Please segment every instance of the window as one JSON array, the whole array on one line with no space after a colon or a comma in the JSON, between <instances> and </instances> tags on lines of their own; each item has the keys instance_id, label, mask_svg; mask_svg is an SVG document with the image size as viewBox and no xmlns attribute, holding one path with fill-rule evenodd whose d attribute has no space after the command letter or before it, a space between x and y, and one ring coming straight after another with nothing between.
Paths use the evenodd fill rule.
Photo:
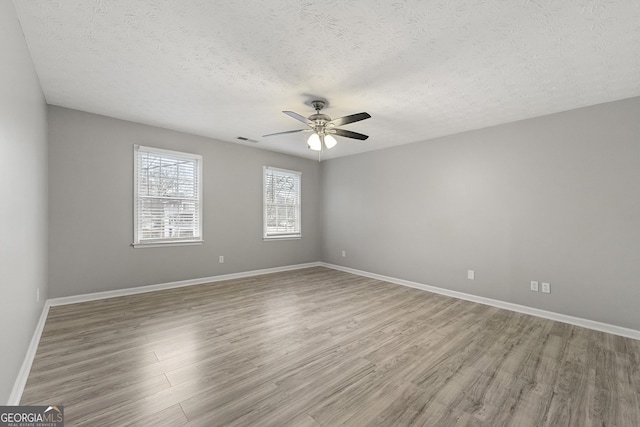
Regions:
<instances>
[{"instance_id":1,"label":"window","mask_svg":"<svg viewBox=\"0 0 640 427\"><path fill-rule=\"evenodd\" d=\"M202 185L201 181L202 165L202 157L197 155L135 145L134 152L134 246L151 246L156 245L202 243L202 207L201 203Z\"/></svg>"},{"instance_id":2,"label":"window","mask_svg":"<svg viewBox=\"0 0 640 427\"><path fill-rule=\"evenodd\" d=\"M299 172L264 166L264 233L263 237L266 239L289 238L301 238L301 210L300 206L301 182L301 173Z\"/></svg>"}]
</instances>

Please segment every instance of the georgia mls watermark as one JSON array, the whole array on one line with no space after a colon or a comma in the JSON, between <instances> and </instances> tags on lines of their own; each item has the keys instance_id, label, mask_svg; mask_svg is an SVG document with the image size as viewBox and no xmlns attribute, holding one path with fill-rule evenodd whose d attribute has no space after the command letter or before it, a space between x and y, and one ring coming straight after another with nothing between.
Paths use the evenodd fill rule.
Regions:
<instances>
[{"instance_id":1,"label":"georgia mls watermark","mask_svg":"<svg viewBox=\"0 0 640 427\"><path fill-rule=\"evenodd\" d=\"M0 427L64 427L64 406L0 406Z\"/></svg>"}]
</instances>

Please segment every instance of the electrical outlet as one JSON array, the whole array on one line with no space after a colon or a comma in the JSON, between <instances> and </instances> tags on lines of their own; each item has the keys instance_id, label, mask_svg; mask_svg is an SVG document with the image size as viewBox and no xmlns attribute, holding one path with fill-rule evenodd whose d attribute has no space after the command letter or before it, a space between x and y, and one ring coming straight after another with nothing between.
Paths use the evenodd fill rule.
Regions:
<instances>
[{"instance_id":1,"label":"electrical outlet","mask_svg":"<svg viewBox=\"0 0 640 427\"><path fill-rule=\"evenodd\" d=\"M545 293L550 293L550 283L544 282L542 282L542 292Z\"/></svg>"},{"instance_id":2,"label":"electrical outlet","mask_svg":"<svg viewBox=\"0 0 640 427\"><path fill-rule=\"evenodd\" d=\"M531 281L530 286L530 290L536 292L540 291L539 290L539 283L536 281Z\"/></svg>"},{"instance_id":3,"label":"electrical outlet","mask_svg":"<svg viewBox=\"0 0 640 427\"><path fill-rule=\"evenodd\" d=\"M474 270L468 270L467 274L467 278L470 280L474 280L475 278L475 274Z\"/></svg>"},{"instance_id":4,"label":"electrical outlet","mask_svg":"<svg viewBox=\"0 0 640 427\"><path fill-rule=\"evenodd\" d=\"M224 263L224 256L219 256L219 263Z\"/></svg>"},{"instance_id":5,"label":"electrical outlet","mask_svg":"<svg viewBox=\"0 0 640 427\"><path fill-rule=\"evenodd\" d=\"M346 257L346 251L344 250L342 250L342 257Z\"/></svg>"}]
</instances>

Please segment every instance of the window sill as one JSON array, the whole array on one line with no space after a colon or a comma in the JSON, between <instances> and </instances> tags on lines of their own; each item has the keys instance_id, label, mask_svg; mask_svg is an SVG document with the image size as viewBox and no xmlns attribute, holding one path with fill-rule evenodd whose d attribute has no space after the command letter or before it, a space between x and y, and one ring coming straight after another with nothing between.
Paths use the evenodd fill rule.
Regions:
<instances>
[{"instance_id":1,"label":"window sill","mask_svg":"<svg viewBox=\"0 0 640 427\"><path fill-rule=\"evenodd\" d=\"M160 242L138 243L134 243L130 245L137 249L142 248L155 248L160 247L181 246L185 246L202 245L205 241L200 240L198 241L187 241L165 242Z\"/></svg>"},{"instance_id":2,"label":"window sill","mask_svg":"<svg viewBox=\"0 0 640 427\"><path fill-rule=\"evenodd\" d=\"M289 240L300 240L302 239L302 235L288 235L286 236L263 236L263 240L266 241L270 241Z\"/></svg>"}]
</instances>

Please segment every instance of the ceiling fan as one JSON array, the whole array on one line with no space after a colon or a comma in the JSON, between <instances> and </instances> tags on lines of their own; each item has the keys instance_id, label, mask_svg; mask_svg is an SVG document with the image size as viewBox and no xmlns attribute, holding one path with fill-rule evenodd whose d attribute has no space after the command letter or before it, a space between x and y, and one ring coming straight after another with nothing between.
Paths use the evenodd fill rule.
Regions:
<instances>
[{"instance_id":1,"label":"ceiling fan","mask_svg":"<svg viewBox=\"0 0 640 427\"><path fill-rule=\"evenodd\" d=\"M319 113L325 106L325 101L319 100L315 100L310 103L317 112L306 118L299 114L292 111L282 111L287 115L309 126L309 129L301 129L281 132L263 135L263 137L301 132L313 132L307 142L310 149L316 151L321 151L323 146L329 149L335 146L337 142L333 135L362 140L366 140L369 136L359 133L338 128L336 127L360 121L371 117L368 113L363 112L334 119L327 115Z\"/></svg>"}]
</instances>

